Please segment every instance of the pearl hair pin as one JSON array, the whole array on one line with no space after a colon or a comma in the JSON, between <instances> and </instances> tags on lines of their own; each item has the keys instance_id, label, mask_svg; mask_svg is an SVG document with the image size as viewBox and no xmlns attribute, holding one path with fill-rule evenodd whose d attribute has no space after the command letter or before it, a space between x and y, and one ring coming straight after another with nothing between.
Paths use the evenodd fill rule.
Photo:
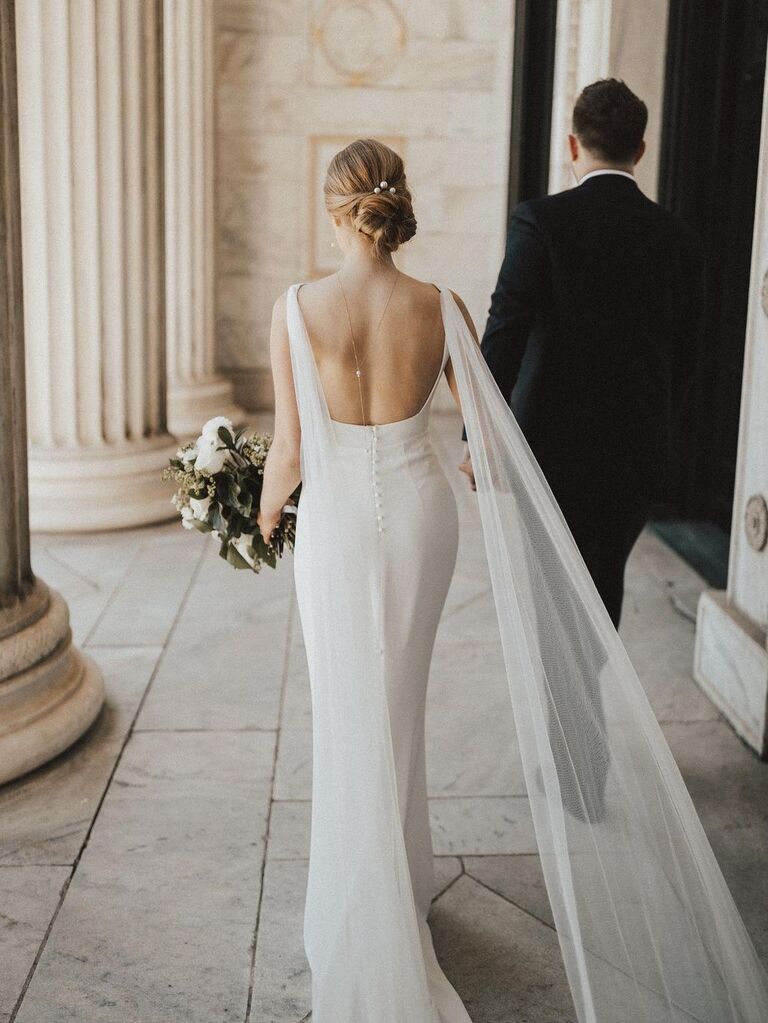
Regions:
<instances>
[{"instance_id":1,"label":"pearl hair pin","mask_svg":"<svg viewBox=\"0 0 768 1023\"><path fill-rule=\"evenodd\" d=\"M379 186L374 188L374 193L379 193L388 187L388 181L382 181ZM389 189L390 193L396 193L396 188L392 185Z\"/></svg>"}]
</instances>

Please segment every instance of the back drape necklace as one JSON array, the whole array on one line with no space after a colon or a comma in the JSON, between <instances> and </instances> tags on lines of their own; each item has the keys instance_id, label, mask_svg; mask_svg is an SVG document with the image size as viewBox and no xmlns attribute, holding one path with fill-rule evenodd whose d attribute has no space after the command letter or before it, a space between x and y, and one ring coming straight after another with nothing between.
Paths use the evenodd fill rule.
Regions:
<instances>
[{"instance_id":1,"label":"back drape necklace","mask_svg":"<svg viewBox=\"0 0 768 1023\"><path fill-rule=\"evenodd\" d=\"M363 425L368 425L366 420L361 377L362 373L361 364L365 357L361 361L358 357L358 353L346 296L341 280L340 271L337 271L336 275L344 300L356 369L355 370L359 393ZM383 310L370 341L369 351L377 335L400 275L400 271L396 268L394 281Z\"/></svg>"}]
</instances>

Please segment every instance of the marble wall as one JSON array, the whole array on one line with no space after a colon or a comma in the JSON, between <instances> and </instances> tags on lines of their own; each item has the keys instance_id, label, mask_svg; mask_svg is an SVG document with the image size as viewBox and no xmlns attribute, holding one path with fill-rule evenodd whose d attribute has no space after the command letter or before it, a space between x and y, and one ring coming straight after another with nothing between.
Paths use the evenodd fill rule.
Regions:
<instances>
[{"instance_id":1,"label":"marble wall","mask_svg":"<svg viewBox=\"0 0 768 1023\"><path fill-rule=\"evenodd\" d=\"M267 337L273 301L290 283L326 275L339 265L320 191L325 169L332 154L358 136L376 136L398 150L404 158L418 222L418 233L395 257L404 272L443 283L463 296L481 332L504 246L512 47L512 4L503 0L421 0L414 4L384 0L216 0L217 171L217 356L219 367L235 381L237 398L249 408L270 407L272 396Z\"/></svg>"}]
</instances>

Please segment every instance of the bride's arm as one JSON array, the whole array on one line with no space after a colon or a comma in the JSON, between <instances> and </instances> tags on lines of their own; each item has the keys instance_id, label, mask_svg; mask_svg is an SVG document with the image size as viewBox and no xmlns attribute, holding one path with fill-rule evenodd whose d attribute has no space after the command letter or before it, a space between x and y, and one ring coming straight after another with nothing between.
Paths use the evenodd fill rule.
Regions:
<instances>
[{"instance_id":1,"label":"bride's arm","mask_svg":"<svg viewBox=\"0 0 768 1023\"><path fill-rule=\"evenodd\" d=\"M456 302L478 347L480 344L476 329L469 312L465 304L459 295L452 291L451 292ZM453 397L460 411L461 407L459 393L451 360L449 359L446 364L445 371L446 377Z\"/></svg>"},{"instance_id":2,"label":"bride's arm","mask_svg":"<svg viewBox=\"0 0 768 1023\"><path fill-rule=\"evenodd\" d=\"M300 469L300 424L292 371L286 316L286 296L284 292L276 301L273 308L270 336L270 353L274 392L275 420L273 439L265 462L263 486L257 523L266 542L280 520L283 507L301 480Z\"/></svg>"},{"instance_id":3,"label":"bride's arm","mask_svg":"<svg viewBox=\"0 0 768 1023\"><path fill-rule=\"evenodd\" d=\"M480 345L478 335L474 324L464 302L455 292L451 292L477 345ZM458 388L455 377L455 373L450 358L446 364L445 373L453 398L461 412L461 405ZM467 475L472 489L476 489L468 445L465 445L464 459L458 468Z\"/></svg>"}]
</instances>

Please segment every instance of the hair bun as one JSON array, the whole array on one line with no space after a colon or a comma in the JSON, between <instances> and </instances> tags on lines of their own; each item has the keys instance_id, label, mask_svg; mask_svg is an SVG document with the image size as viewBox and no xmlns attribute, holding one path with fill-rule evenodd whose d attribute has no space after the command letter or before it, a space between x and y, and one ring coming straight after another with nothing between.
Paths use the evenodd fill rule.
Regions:
<instances>
[{"instance_id":1,"label":"hair bun","mask_svg":"<svg viewBox=\"0 0 768 1023\"><path fill-rule=\"evenodd\" d=\"M370 238L376 255L393 251L415 234L417 224L401 157L385 144L375 139L358 139L336 154L330 162L324 186L325 204L329 212L337 216L349 216L355 229Z\"/></svg>"},{"instance_id":2,"label":"hair bun","mask_svg":"<svg viewBox=\"0 0 768 1023\"><path fill-rule=\"evenodd\" d=\"M377 193L373 192L361 198L352 219L354 227L371 238L380 250L392 251L415 235L417 222L414 215L410 197L396 185L397 191L392 193L387 190Z\"/></svg>"}]
</instances>

